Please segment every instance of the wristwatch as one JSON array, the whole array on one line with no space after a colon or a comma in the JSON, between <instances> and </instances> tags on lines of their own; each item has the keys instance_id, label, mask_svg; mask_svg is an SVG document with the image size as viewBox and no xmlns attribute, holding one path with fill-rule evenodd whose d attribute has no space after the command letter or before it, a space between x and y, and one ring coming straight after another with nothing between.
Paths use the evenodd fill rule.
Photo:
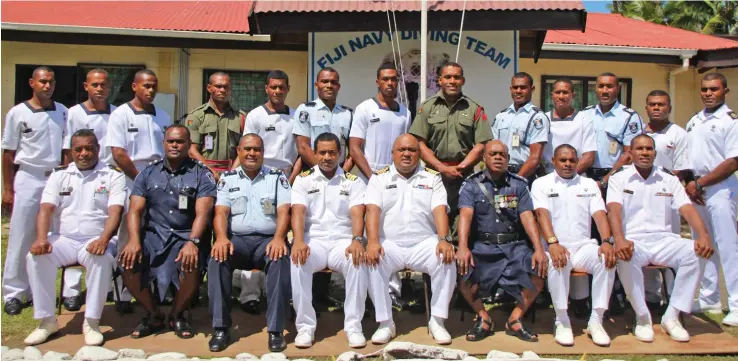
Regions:
<instances>
[{"instance_id":1,"label":"wristwatch","mask_svg":"<svg viewBox=\"0 0 738 361\"><path fill-rule=\"evenodd\" d=\"M193 243L197 246L198 244L199 246L200 240L199 238L191 238L189 239L188 240L188 241Z\"/></svg>"},{"instance_id":2,"label":"wristwatch","mask_svg":"<svg viewBox=\"0 0 738 361\"><path fill-rule=\"evenodd\" d=\"M360 235L356 236L355 235L352 239L352 241L359 241L362 245L362 246L366 247L368 242L366 238Z\"/></svg>"},{"instance_id":3,"label":"wristwatch","mask_svg":"<svg viewBox=\"0 0 738 361\"><path fill-rule=\"evenodd\" d=\"M704 188L704 187L699 184L698 181L699 177L694 181L695 183L695 187L696 191L701 192L703 192Z\"/></svg>"},{"instance_id":4,"label":"wristwatch","mask_svg":"<svg viewBox=\"0 0 738 361\"><path fill-rule=\"evenodd\" d=\"M558 238L556 236L552 236L546 240L549 245L558 244L559 242Z\"/></svg>"},{"instance_id":5,"label":"wristwatch","mask_svg":"<svg viewBox=\"0 0 738 361\"><path fill-rule=\"evenodd\" d=\"M614 245L614 237L612 236L608 237L610 238L602 239L603 242L608 243L611 245Z\"/></svg>"},{"instance_id":6,"label":"wristwatch","mask_svg":"<svg viewBox=\"0 0 738 361\"><path fill-rule=\"evenodd\" d=\"M439 242L441 241L445 241L450 243L454 240L453 239L451 236L447 235L444 237L438 237Z\"/></svg>"}]
</instances>

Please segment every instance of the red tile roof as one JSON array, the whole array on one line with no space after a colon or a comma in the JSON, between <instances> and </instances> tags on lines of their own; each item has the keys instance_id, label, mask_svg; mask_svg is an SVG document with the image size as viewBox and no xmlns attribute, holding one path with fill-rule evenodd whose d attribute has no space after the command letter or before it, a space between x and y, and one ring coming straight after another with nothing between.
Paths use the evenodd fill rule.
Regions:
<instances>
[{"instance_id":1,"label":"red tile roof","mask_svg":"<svg viewBox=\"0 0 738 361\"><path fill-rule=\"evenodd\" d=\"M354 0L346 1L324 0L320 1L308 0L297 1L293 0L257 0L254 9L254 13L275 12L383 12L388 9L398 11L420 11L421 1L417 0ZM466 10L474 11L489 10L584 10L582 1L572 0L540 1L470 1L466 1ZM428 0L429 11L460 11L464 6L464 1L460 0L447 1L441 0Z\"/></svg>"},{"instance_id":2,"label":"red tile roof","mask_svg":"<svg viewBox=\"0 0 738 361\"><path fill-rule=\"evenodd\" d=\"M621 46L632 47L704 50L713 50L738 47L738 42L722 38L656 24L624 17L618 14L588 13L585 33L573 30L548 30L544 43L552 43L586 45Z\"/></svg>"},{"instance_id":3,"label":"red tile roof","mask_svg":"<svg viewBox=\"0 0 738 361\"><path fill-rule=\"evenodd\" d=\"M218 2L202 1L33 1L1 1L2 23L13 23L78 26L137 29L242 33L249 32L248 18L254 1L224 1Z\"/></svg>"}]
</instances>

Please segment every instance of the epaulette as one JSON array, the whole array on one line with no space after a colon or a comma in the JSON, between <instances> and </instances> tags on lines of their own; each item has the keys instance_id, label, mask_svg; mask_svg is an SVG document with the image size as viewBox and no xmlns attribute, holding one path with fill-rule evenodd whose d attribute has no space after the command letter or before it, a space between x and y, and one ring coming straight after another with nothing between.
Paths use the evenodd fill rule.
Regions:
<instances>
[{"instance_id":1,"label":"epaulette","mask_svg":"<svg viewBox=\"0 0 738 361\"><path fill-rule=\"evenodd\" d=\"M532 106L532 110L535 112L543 112L542 109L541 109L536 106Z\"/></svg>"},{"instance_id":2,"label":"epaulette","mask_svg":"<svg viewBox=\"0 0 738 361\"><path fill-rule=\"evenodd\" d=\"M628 113L630 114L634 114L636 113L635 110L632 109L627 107L624 107L623 110Z\"/></svg>"},{"instance_id":3,"label":"epaulette","mask_svg":"<svg viewBox=\"0 0 738 361\"><path fill-rule=\"evenodd\" d=\"M660 167L662 171L670 175L675 176L671 171L663 167Z\"/></svg>"},{"instance_id":4,"label":"epaulette","mask_svg":"<svg viewBox=\"0 0 738 361\"><path fill-rule=\"evenodd\" d=\"M68 165L59 165L61 166L54 167L53 170L54 172L64 170L68 168Z\"/></svg>"},{"instance_id":5,"label":"epaulette","mask_svg":"<svg viewBox=\"0 0 738 361\"><path fill-rule=\"evenodd\" d=\"M380 169L379 169L374 172L374 174L378 174L377 175L385 173L389 171L390 167L388 166L385 167Z\"/></svg>"},{"instance_id":6,"label":"epaulette","mask_svg":"<svg viewBox=\"0 0 738 361\"><path fill-rule=\"evenodd\" d=\"M236 175L238 174L237 170L229 170L222 173L222 176L227 176Z\"/></svg>"},{"instance_id":7,"label":"epaulette","mask_svg":"<svg viewBox=\"0 0 738 361\"><path fill-rule=\"evenodd\" d=\"M427 167L423 168L429 173L433 175L438 175L441 173L433 169Z\"/></svg>"},{"instance_id":8,"label":"epaulette","mask_svg":"<svg viewBox=\"0 0 738 361\"><path fill-rule=\"evenodd\" d=\"M354 112L354 109L352 108L341 104L341 107L345 109L348 109L349 111Z\"/></svg>"},{"instance_id":9,"label":"epaulette","mask_svg":"<svg viewBox=\"0 0 738 361\"><path fill-rule=\"evenodd\" d=\"M248 113L242 110L239 110L239 112L242 116L246 116L247 114Z\"/></svg>"},{"instance_id":10,"label":"epaulette","mask_svg":"<svg viewBox=\"0 0 738 361\"><path fill-rule=\"evenodd\" d=\"M467 177L466 176L466 180L472 179L477 176L481 175L484 171L485 170L481 170L479 171L478 171L472 174Z\"/></svg>"},{"instance_id":11,"label":"epaulette","mask_svg":"<svg viewBox=\"0 0 738 361\"><path fill-rule=\"evenodd\" d=\"M195 163L200 166L203 167L207 168L205 164L201 161L199 160L195 160Z\"/></svg>"},{"instance_id":12,"label":"epaulette","mask_svg":"<svg viewBox=\"0 0 738 361\"><path fill-rule=\"evenodd\" d=\"M208 107L209 103L205 103L195 108L187 114L189 115L196 111L201 110L202 110Z\"/></svg>"},{"instance_id":13,"label":"epaulette","mask_svg":"<svg viewBox=\"0 0 738 361\"><path fill-rule=\"evenodd\" d=\"M272 168L269 170L269 174L282 174L282 170L281 170L277 168Z\"/></svg>"},{"instance_id":14,"label":"epaulette","mask_svg":"<svg viewBox=\"0 0 738 361\"><path fill-rule=\"evenodd\" d=\"M155 165L161 162L161 160L155 160L151 162L150 161L149 165Z\"/></svg>"},{"instance_id":15,"label":"epaulette","mask_svg":"<svg viewBox=\"0 0 738 361\"><path fill-rule=\"evenodd\" d=\"M527 185L528 181L525 177L520 176L517 174L508 172L508 173L510 176L511 177L524 182L525 182Z\"/></svg>"},{"instance_id":16,"label":"epaulette","mask_svg":"<svg viewBox=\"0 0 738 361\"><path fill-rule=\"evenodd\" d=\"M316 106L316 102L311 102L313 101L304 103L305 106L308 107L312 107Z\"/></svg>"},{"instance_id":17,"label":"epaulette","mask_svg":"<svg viewBox=\"0 0 738 361\"><path fill-rule=\"evenodd\" d=\"M305 177L313 173L314 172L314 168L309 168L311 169L306 170L299 174L300 177Z\"/></svg>"},{"instance_id":18,"label":"epaulette","mask_svg":"<svg viewBox=\"0 0 738 361\"><path fill-rule=\"evenodd\" d=\"M120 167L110 164L109 163L108 167L113 170L119 172L121 172L122 174L122 169Z\"/></svg>"},{"instance_id":19,"label":"epaulette","mask_svg":"<svg viewBox=\"0 0 738 361\"><path fill-rule=\"evenodd\" d=\"M738 114L737 114L733 111L729 112L728 114L731 118L735 120L738 119Z\"/></svg>"},{"instance_id":20,"label":"epaulette","mask_svg":"<svg viewBox=\"0 0 738 361\"><path fill-rule=\"evenodd\" d=\"M582 110L587 110L594 109L595 107L595 105L590 105L586 107Z\"/></svg>"},{"instance_id":21,"label":"epaulette","mask_svg":"<svg viewBox=\"0 0 738 361\"><path fill-rule=\"evenodd\" d=\"M358 179L359 178L355 175L351 173L344 173L347 180L354 181Z\"/></svg>"}]
</instances>

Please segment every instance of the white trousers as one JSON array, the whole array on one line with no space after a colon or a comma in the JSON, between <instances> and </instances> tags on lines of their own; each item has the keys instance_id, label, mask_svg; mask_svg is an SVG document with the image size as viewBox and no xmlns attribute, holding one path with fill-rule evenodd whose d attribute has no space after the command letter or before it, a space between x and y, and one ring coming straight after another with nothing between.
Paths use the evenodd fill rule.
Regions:
<instances>
[{"instance_id":1,"label":"white trousers","mask_svg":"<svg viewBox=\"0 0 738 361\"><path fill-rule=\"evenodd\" d=\"M738 199L738 180L732 176L726 180L716 185L707 187L705 195L706 206L695 206L700 214L708 229L715 252L707 262L702 280L699 298L701 303L708 305L720 305L721 299L719 280L719 270L722 265L728 296L728 306L731 311L738 311L738 231L736 227L736 203ZM693 229L693 236L697 236Z\"/></svg>"},{"instance_id":2,"label":"white trousers","mask_svg":"<svg viewBox=\"0 0 738 361\"><path fill-rule=\"evenodd\" d=\"M87 297L86 299L85 318L100 319L111 281L115 259L114 254L116 247L115 238L109 243L107 252L103 255L92 255L86 249L88 244L98 238L80 240L57 235L49 235L49 241L52 246L52 252L44 255L33 255L29 253L26 257L28 273L30 277L30 285L34 296L34 319L41 319L55 316L55 302L56 294L55 290L56 276L58 268L78 263L86 268Z\"/></svg>"},{"instance_id":3,"label":"white trousers","mask_svg":"<svg viewBox=\"0 0 738 361\"><path fill-rule=\"evenodd\" d=\"M30 251L31 246L36 238L36 218L39 212L41 198L47 179L44 171L21 167L15 175L14 184L14 203L11 217L6 260L3 275L3 300L7 301L12 298L23 299L24 295L28 301L32 298L30 291L28 275L26 269L26 256Z\"/></svg>"},{"instance_id":4,"label":"white trousers","mask_svg":"<svg viewBox=\"0 0 738 361\"><path fill-rule=\"evenodd\" d=\"M618 261L617 268L624 290L636 314L641 316L650 314L646 304L644 287L643 268L650 264L670 267L676 271L674 286L679 292L672 294L669 303L678 310L690 314L694 294L697 290L705 263L704 259L696 255L694 248L694 241L682 238L675 234L670 235L656 235L634 239L634 252L630 261Z\"/></svg>"},{"instance_id":5,"label":"white trousers","mask_svg":"<svg viewBox=\"0 0 738 361\"><path fill-rule=\"evenodd\" d=\"M570 254L570 256L565 267L558 269L554 267L548 252L549 262L547 281L553 304L556 309L567 309L570 285L570 275L572 270L580 272L585 272L593 276L592 287L592 308L608 309L609 300L615 278L615 269L607 269L603 260L598 254L599 247L597 244L589 243L580 246L567 248ZM584 279L588 279L588 277L578 277Z\"/></svg>"},{"instance_id":6,"label":"white trousers","mask_svg":"<svg viewBox=\"0 0 738 361\"><path fill-rule=\"evenodd\" d=\"M245 303L251 301L259 301L264 285L265 275L262 271L240 270L235 270L233 273L233 286L241 289L239 297L239 303Z\"/></svg>"},{"instance_id":7,"label":"white trousers","mask_svg":"<svg viewBox=\"0 0 738 361\"><path fill-rule=\"evenodd\" d=\"M291 262L291 280L293 303L296 314L296 328L298 332L307 331L314 333L317 325L316 313L312 303L312 296L313 274L328 268L335 272L341 273L345 279L344 330L346 332L363 332L361 322L364 314L368 283L368 271L366 265L355 267L351 259L345 256L345 252L351 243L351 239L346 239L330 242L311 240L306 235L305 239L310 249L309 257L304 265L296 265Z\"/></svg>"},{"instance_id":8,"label":"white trousers","mask_svg":"<svg viewBox=\"0 0 738 361\"><path fill-rule=\"evenodd\" d=\"M456 282L456 263L443 264L440 257L436 255L436 247L438 243L437 235L410 246L399 245L390 240L380 240L385 255L377 267L369 268L369 292L374 302L377 322L392 321L392 306L388 291L390 276L406 268L419 272L430 274L432 293L430 315L446 319L448 315L450 302Z\"/></svg>"}]
</instances>

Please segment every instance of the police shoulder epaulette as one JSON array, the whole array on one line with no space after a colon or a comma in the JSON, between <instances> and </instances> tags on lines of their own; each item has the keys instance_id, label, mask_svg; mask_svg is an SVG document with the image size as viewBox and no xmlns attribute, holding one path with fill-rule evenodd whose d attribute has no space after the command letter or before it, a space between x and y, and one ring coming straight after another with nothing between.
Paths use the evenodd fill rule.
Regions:
<instances>
[{"instance_id":1,"label":"police shoulder epaulette","mask_svg":"<svg viewBox=\"0 0 738 361\"><path fill-rule=\"evenodd\" d=\"M380 169L379 169L374 172L374 174L378 174L377 175L385 173L389 171L390 167L388 166L385 167Z\"/></svg>"},{"instance_id":2,"label":"police shoulder epaulette","mask_svg":"<svg viewBox=\"0 0 738 361\"><path fill-rule=\"evenodd\" d=\"M466 180L472 179L477 176L481 175L484 171L485 170L481 170L479 171L478 171L472 174L465 178L468 179Z\"/></svg>"},{"instance_id":3,"label":"police shoulder epaulette","mask_svg":"<svg viewBox=\"0 0 738 361\"><path fill-rule=\"evenodd\" d=\"M670 175L675 176L671 171L663 167L660 167L661 170L666 173Z\"/></svg>"},{"instance_id":4,"label":"police shoulder epaulette","mask_svg":"<svg viewBox=\"0 0 738 361\"><path fill-rule=\"evenodd\" d=\"M525 182L527 185L528 181L525 177L520 176L517 174L508 172L511 178L514 178L521 181Z\"/></svg>"},{"instance_id":5,"label":"police shoulder epaulette","mask_svg":"<svg viewBox=\"0 0 738 361\"><path fill-rule=\"evenodd\" d=\"M227 176L236 175L238 173L237 170L229 170L222 173L223 176Z\"/></svg>"},{"instance_id":6,"label":"police shoulder epaulette","mask_svg":"<svg viewBox=\"0 0 738 361\"><path fill-rule=\"evenodd\" d=\"M582 110L587 110L594 109L595 107L595 105L590 105L586 107Z\"/></svg>"},{"instance_id":7,"label":"police shoulder epaulette","mask_svg":"<svg viewBox=\"0 0 738 361\"><path fill-rule=\"evenodd\" d=\"M351 173L344 173L347 180L354 181L358 179L359 178L355 175Z\"/></svg>"},{"instance_id":8,"label":"police shoulder epaulette","mask_svg":"<svg viewBox=\"0 0 738 361\"><path fill-rule=\"evenodd\" d=\"M510 107L505 107L507 108L504 108L498 112L498 114L501 113L507 112L509 108Z\"/></svg>"},{"instance_id":9,"label":"police shoulder epaulette","mask_svg":"<svg viewBox=\"0 0 738 361\"><path fill-rule=\"evenodd\" d=\"M431 174L434 175L440 175L440 172L437 171L433 169L426 167L425 166L425 171L426 171Z\"/></svg>"},{"instance_id":10,"label":"police shoulder epaulette","mask_svg":"<svg viewBox=\"0 0 738 361\"><path fill-rule=\"evenodd\" d=\"M161 160L155 160L151 162L150 161L149 165L155 165L161 162Z\"/></svg>"},{"instance_id":11,"label":"police shoulder epaulette","mask_svg":"<svg viewBox=\"0 0 738 361\"><path fill-rule=\"evenodd\" d=\"M61 166L54 167L53 170L54 172L64 170L68 168L68 165L59 165Z\"/></svg>"},{"instance_id":12,"label":"police shoulder epaulette","mask_svg":"<svg viewBox=\"0 0 738 361\"><path fill-rule=\"evenodd\" d=\"M122 169L120 167L110 164L109 163L108 167L113 170L119 172L123 173L122 172Z\"/></svg>"},{"instance_id":13,"label":"police shoulder epaulette","mask_svg":"<svg viewBox=\"0 0 738 361\"><path fill-rule=\"evenodd\" d=\"M311 169L306 170L299 174L300 177L305 177L313 173L314 172L314 168L309 168Z\"/></svg>"},{"instance_id":14,"label":"police shoulder epaulette","mask_svg":"<svg viewBox=\"0 0 738 361\"><path fill-rule=\"evenodd\" d=\"M632 109L627 107L624 107L623 110L628 113L630 114L634 114L636 113L635 110Z\"/></svg>"},{"instance_id":15,"label":"police shoulder epaulette","mask_svg":"<svg viewBox=\"0 0 738 361\"><path fill-rule=\"evenodd\" d=\"M308 107L312 107L316 106L316 102L311 102L313 101L304 103L305 106Z\"/></svg>"},{"instance_id":16,"label":"police shoulder epaulette","mask_svg":"<svg viewBox=\"0 0 738 361\"><path fill-rule=\"evenodd\" d=\"M341 105L341 107L348 110L352 112L354 112L354 109L350 107L343 105Z\"/></svg>"},{"instance_id":17,"label":"police shoulder epaulette","mask_svg":"<svg viewBox=\"0 0 738 361\"><path fill-rule=\"evenodd\" d=\"M728 114L731 118L735 120L738 119L738 114L737 114L733 111L729 112Z\"/></svg>"},{"instance_id":18,"label":"police shoulder epaulette","mask_svg":"<svg viewBox=\"0 0 738 361\"><path fill-rule=\"evenodd\" d=\"M536 106L532 106L532 110L537 113L538 112L543 112L543 110Z\"/></svg>"},{"instance_id":19,"label":"police shoulder epaulette","mask_svg":"<svg viewBox=\"0 0 738 361\"><path fill-rule=\"evenodd\" d=\"M281 170L277 168L270 168L269 173L270 174L282 174L282 170Z\"/></svg>"}]
</instances>

